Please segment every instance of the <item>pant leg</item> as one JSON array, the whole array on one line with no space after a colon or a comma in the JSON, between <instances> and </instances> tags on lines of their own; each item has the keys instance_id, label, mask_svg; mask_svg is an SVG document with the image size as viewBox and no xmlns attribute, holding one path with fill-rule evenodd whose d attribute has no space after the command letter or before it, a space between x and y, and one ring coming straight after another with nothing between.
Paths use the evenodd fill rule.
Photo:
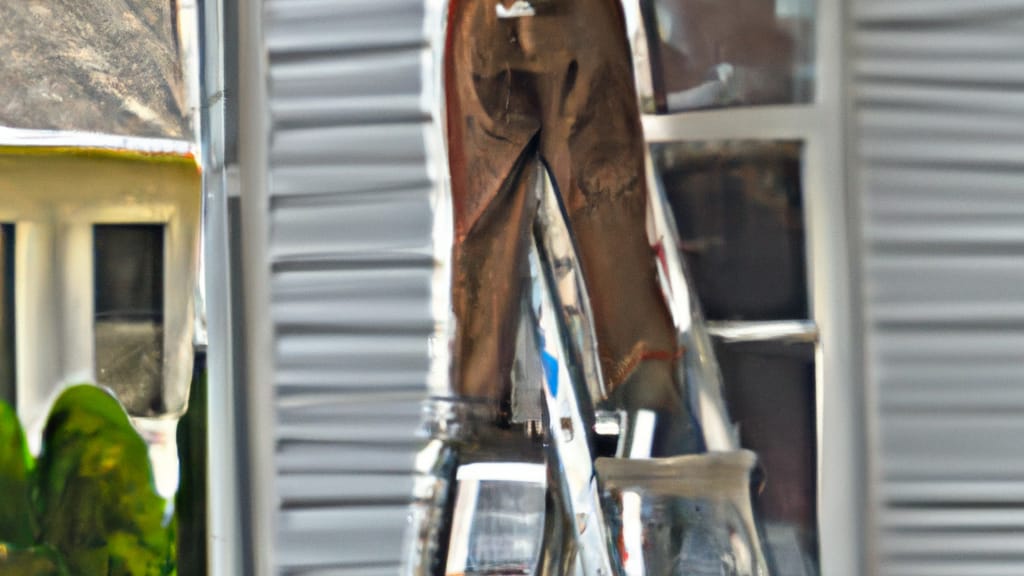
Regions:
<instances>
[{"instance_id":1,"label":"pant leg","mask_svg":"<svg viewBox=\"0 0 1024 576\"><path fill-rule=\"evenodd\" d=\"M544 112L540 154L552 169L570 220L591 305L603 371L613 405L631 411L643 409L657 411L665 445L654 449L664 454L698 451L701 443L677 376L678 354L677 337L666 302L658 284L656 261L647 236L647 193L644 162L645 154L630 53L618 0L559 0L561 23L537 21L536 28L556 23L562 32L563 61L553 63L538 90ZM536 30L537 38L549 36L553 31Z\"/></svg>"},{"instance_id":2,"label":"pant leg","mask_svg":"<svg viewBox=\"0 0 1024 576\"><path fill-rule=\"evenodd\" d=\"M646 234L646 188L644 166L644 144L634 88L631 57L617 0L558 0L563 12L551 22L538 21L534 27L557 26L566 38L561 62L554 61L539 90L544 114L540 154L551 168L568 213L571 227L576 240L595 321L604 374L610 389L622 383L645 352L663 351L671 356L676 349L676 336L666 304L658 286L654 256Z\"/></svg>"},{"instance_id":3,"label":"pant leg","mask_svg":"<svg viewBox=\"0 0 1024 576\"><path fill-rule=\"evenodd\" d=\"M457 323L453 353L455 390L459 395L504 405L508 401L523 278L528 273L526 254L536 203L534 192L539 124L535 100L532 96L532 76L517 65L522 56L508 40L516 34L516 21L498 21L492 1L454 0L450 6L444 67L447 105L448 152L452 182L455 234L453 250L452 302Z\"/></svg>"}]
</instances>

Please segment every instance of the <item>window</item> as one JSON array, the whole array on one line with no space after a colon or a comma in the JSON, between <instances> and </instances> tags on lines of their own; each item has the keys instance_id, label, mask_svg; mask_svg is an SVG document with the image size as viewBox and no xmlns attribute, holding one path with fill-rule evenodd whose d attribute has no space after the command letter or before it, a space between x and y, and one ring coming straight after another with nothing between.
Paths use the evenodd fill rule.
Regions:
<instances>
[{"instance_id":1,"label":"window","mask_svg":"<svg viewBox=\"0 0 1024 576\"><path fill-rule=\"evenodd\" d=\"M813 44L814 4L812 0L654 0L648 37L653 68L653 83L660 112L673 112L702 108L772 104L806 103L812 100L813 80Z\"/></svg>"},{"instance_id":2,"label":"window","mask_svg":"<svg viewBox=\"0 0 1024 576\"><path fill-rule=\"evenodd\" d=\"M0 224L0 399L12 406L16 406L16 367L15 330L14 271L14 226L10 224Z\"/></svg>"},{"instance_id":3,"label":"window","mask_svg":"<svg viewBox=\"0 0 1024 576\"><path fill-rule=\"evenodd\" d=\"M818 560L817 469L815 358L815 343L771 340L758 342L727 342L718 337L716 351L726 387L726 399L733 419L739 428L741 445L757 453L763 472L763 491L756 500L765 532L765 544L772 556L777 575L813 574Z\"/></svg>"},{"instance_id":4,"label":"window","mask_svg":"<svg viewBox=\"0 0 1024 576\"><path fill-rule=\"evenodd\" d=\"M817 477L815 326L808 321L810 308L807 275L802 179L802 142L794 141L721 140L660 143L652 145L651 152L664 195L673 214L682 253L710 327L723 376L729 413L740 430L741 445L758 453L765 488L756 501L765 532L765 542L778 574L789 576L817 573Z\"/></svg>"},{"instance_id":5,"label":"window","mask_svg":"<svg viewBox=\"0 0 1024 576\"><path fill-rule=\"evenodd\" d=\"M164 229L163 225L96 225L94 229L95 334L96 374L99 382L113 389L129 413L134 416L158 415L166 412L163 399Z\"/></svg>"},{"instance_id":6,"label":"window","mask_svg":"<svg viewBox=\"0 0 1024 576\"><path fill-rule=\"evenodd\" d=\"M798 142L725 141L721 142L688 142L654 145L652 152L677 226L684 258L696 284L705 316L711 320L783 320L808 318L808 305L801 172L802 145Z\"/></svg>"},{"instance_id":7,"label":"window","mask_svg":"<svg viewBox=\"0 0 1024 576\"><path fill-rule=\"evenodd\" d=\"M644 111L644 129L658 183L676 221L682 254L706 315L722 369L732 418L739 423L742 443L760 454L766 481L760 504L776 575L789 576L850 571L864 552L857 538L863 498L856 473L862 446L856 410L860 389L854 381L857 351L848 334L853 324L843 169L840 31L842 9L837 0L656 0L639 3L627 13Z\"/></svg>"}]
</instances>

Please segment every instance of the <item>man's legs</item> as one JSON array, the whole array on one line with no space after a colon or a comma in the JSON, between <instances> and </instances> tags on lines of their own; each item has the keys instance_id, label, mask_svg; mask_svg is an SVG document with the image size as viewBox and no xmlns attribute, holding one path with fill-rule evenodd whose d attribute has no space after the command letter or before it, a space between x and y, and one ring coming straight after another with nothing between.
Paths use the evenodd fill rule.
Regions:
<instances>
[{"instance_id":1,"label":"man's legs","mask_svg":"<svg viewBox=\"0 0 1024 576\"><path fill-rule=\"evenodd\" d=\"M666 450L672 453L697 451L701 444L675 374L679 352L671 317L657 283L655 262L646 233L646 193L643 139L633 81L631 57L618 0L556 0L532 17L498 21L493 2L485 0L453 0L450 6L445 63L449 148L456 236L453 252L453 305L458 324L454 354L456 391L461 395L501 402L507 400L526 250L534 209L532 168L537 147L551 171L565 203L578 248L595 324L603 373L611 391L611 405L629 410L655 410L674 441Z\"/></svg>"},{"instance_id":2,"label":"man's legs","mask_svg":"<svg viewBox=\"0 0 1024 576\"><path fill-rule=\"evenodd\" d=\"M570 57L554 63L538 88L543 114L541 154L552 170L569 215L571 229L575 237L593 314L602 366L612 406L632 412L643 409L658 412L663 443L654 450L666 454L700 451L702 443L676 376L680 354L675 329L657 280L656 262L646 232L647 193L644 166L644 145L629 50L619 4L616 0L559 0L565 22L562 28Z\"/></svg>"},{"instance_id":3,"label":"man's legs","mask_svg":"<svg viewBox=\"0 0 1024 576\"><path fill-rule=\"evenodd\" d=\"M451 169L455 227L453 253L452 302L457 323L454 350L455 392L464 398L486 400L506 411L510 388L511 369L514 358L523 280L528 274L526 254L536 208L535 183L539 121L531 88L533 77L509 63L521 58L507 40L515 34L516 21L498 21L492 1L453 0L449 8L448 39L445 56L449 164Z\"/></svg>"}]
</instances>

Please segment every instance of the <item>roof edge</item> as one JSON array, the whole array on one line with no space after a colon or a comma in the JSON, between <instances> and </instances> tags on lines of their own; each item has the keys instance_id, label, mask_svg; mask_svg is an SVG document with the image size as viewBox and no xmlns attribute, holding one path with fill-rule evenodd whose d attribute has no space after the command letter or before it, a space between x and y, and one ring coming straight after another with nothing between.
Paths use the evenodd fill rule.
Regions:
<instances>
[{"instance_id":1,"label":"roof edge","mask_svg":"<svg viewBox=\"0 0 1024 576\"><path fill-rule=\"evenodd\" d=\"M188 156L198 158L198 146L189 140L162 138L140 137L101 133L57 130L47 130L12 128L0 126L0 147L78 148L134 152L146 155Z\"/></svg>"}]
</instances>

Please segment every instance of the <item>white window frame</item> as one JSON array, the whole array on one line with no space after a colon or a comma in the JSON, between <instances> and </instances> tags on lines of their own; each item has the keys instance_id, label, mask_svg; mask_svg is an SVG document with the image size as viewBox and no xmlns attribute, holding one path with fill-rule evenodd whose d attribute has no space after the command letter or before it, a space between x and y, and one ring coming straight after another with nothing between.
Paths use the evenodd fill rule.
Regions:
<instances>
[{"instance_id":1,"label":"white window frame","mask_svg":"<svg viewBox=\"0 0 1024 576\"><path fill-rule=\"evenodd\" d=\"M846 192L844 125L845 121L844 85L846 74L843 57L844 9L841 0L816 0L814 101L807 104L740 107L643 116L643 125L647 143L706 142L731 140L800 141L803 146L802 176L805 222L807 237L810 322L793 321L708 324L710 333L728 340L813 340L816 333L819 344L816 351L817 494L820 570L824 576L857 576L867 573L868 563L865 558L864 531L866 523L863 427L861 423L863 399L859 363L861 348L857 337L854 299L858 292L849 235L854 228Z\"/></svg>"}]
</instances>

